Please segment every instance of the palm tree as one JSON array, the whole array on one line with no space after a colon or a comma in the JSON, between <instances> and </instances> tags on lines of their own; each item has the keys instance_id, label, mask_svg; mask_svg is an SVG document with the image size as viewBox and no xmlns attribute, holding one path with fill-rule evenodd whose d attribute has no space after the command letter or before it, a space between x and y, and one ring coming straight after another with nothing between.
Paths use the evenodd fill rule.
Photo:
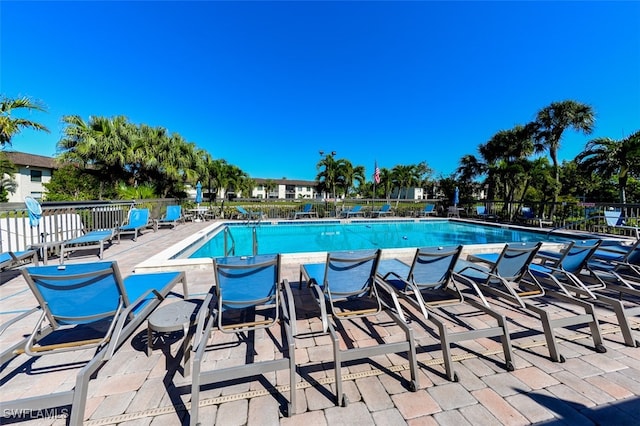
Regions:
<instances>
[{"instance_id":1,"label":"palm tree","mask_svg":"<svg viewBox=\"0 0 640 426\"><path fill-rule=\"evenodd\" d=\"M469 154L463 156L460 160L460 164L456 171L456 173L460 180L467 182L467 181L471 181L477 177L487 173L487 169L486 164L473 155Z\"/></svg>"},{"instance_id":2,"label":"palm tree","mask_svg":"<svg viewBox=\"0 0 640 426\"><path fill-rule=\"evenodd\" d=\"M423 161L416 165L416 172L419 177L418 185L422 188L425 194L427 193L429 189L433 187L433 181L432 177L433 173L433 168L429 167L426 161Z\"/></svg>"},{"instance_id":3,"label":"palm tree","mask_svg":"<svg viewBox=\"0 0 640 426\"><path fill-rule=\"evenodd\" d=\"M211 162L208 167L210 179L212 184L215 189L215 193L217 196L221 195L220 192L222 188L226 188L228 184L225 171L228 165L225 160L217 159Z\"/></svg>"},{"instance_id":4,"label":"palm tree","mask_svg":"<svg viewBox=\"0 0 640 426\"><path fill-rule=\"evenodd\" d=\"M15 193L17 189L17 183L13 177L18 170L18 168L9 160L4 152L0 150L0 202L8 202L8 192Z\"/></svg>"},{"instance_id":5,"label":"palm tree","mask_svg":"<svg viewBox=\"0 0 640 426\"><path fill-rule=\"evenodd\" d=\"M7 98L3 96L0 101L0 146L7 144L11 144L12 137L21 132L25 128L29 128L42 131L49 132L48 128L41 124L34 121L22 118L16 118L12 117L13 110L21 109L25 109L29 111L38 111L47 112L44 106L25 97L13 99Z\"/></svg>"},{"instance_id":6,"label":"palm tree","mask_svg":"<svg viewBox=\"0 0 640 426\"><path fill-rule=\"evenodd\" d=\"M621 203L626 203L626 188L629 177L633 175L640 176L640 131L636 131L635 133L624 139L619 141L608 138L597 138L588 142L585 150L576 156L576 161L590 173L596 173L607 179L617 175L618 181L619 195Z\"/></svg>"},{"instance_id":7,"label":"palm tree","mask_svg":"<svg viewBox=\"0 0 640 426\"><path fill-rule=\"evenodd\" d=\"M518 125L512 129L498 131L487 143L480 146L479 151L488 164L493 175L493 181L499 180L502 199L507 202L503 205L507 208L516 197L517 191L521 193L526 183L526 172L530 166L527 157L533 153L534 145L529 127Z\"/></svg>"},{"instance_id":8,"label":"palm tree","mask_svg":"<svg viewBox=\"0 0 640 426\"><path fill-rule=\"evenodd\" d=\"M383 190L383 194L385 199L390 200L391 194L393 187L393 180L391 171L389 169L382 167L384 168L380 168L380 183L376 187ZM374 196L375 198L375 193Z\"/></svg>"},{"instance_id":9,"label":"palm tree","mask_svg":"<svg viewBox=\"0 0 640 426\"><path fill-rule=\"evenodd\" d=\"M400 196L402 192L402 189L406 188L407 190L414 185L420 180L420 176L418 174L418 168L414 165L395 165L391 172L393 177L393 181L398 190L396 202L396 208L398 207Z\"/></svg>"},{"instance_id":10,"label":"palm tree","mask_svg":"<svg viewBox=\"0 0 640 426\"><path fill-rule=\"evenodd\" d=\"M316 168L319 172L316 177L316 181L318 181L318 185L323 192L332 194L332 198L336 198L336 188L339 182L339 162L334 158L334 154L332 153L325 156L317 163Z\"/></svg>"},{"instance_id":11,"label":"palm tree","mask_svg":"<svg viewBox=\"0 0 640 426\"><path fill-rule=\"evenodd\" d=\"M554 205L552 207L551 218L555 212L555 203L557 203L560 186L560 174L557 154L560 147L560 144L564 131L570 128L588 135L592 133L595 119L593 109L588 105L571 100L552 103L538 112L535 121L529 125L533 132L536 143L536 151L541 152L548 150L552 161L556 184L553 194Z\"/></svg>"},{"instance_id":12,"label":"palm tree","mask_svg":"<svg viewBox=\"0 0 640 426\"><path fill-rule=\"evenodd\" d=\"M338 177L339 185L343 190L345 196L349 196L350 192L356 182L359 186L365 182L365 170L363 166L356 166L354 167L350 161L345 159L338 160Z\"/></svg>"},{"instance_id":13,"label":"palm tree","mask_svg":"<svg viewBox=\"0 0 640 426\"><path fill-rule=\"evenodd\" d=\"M267 179L264 183L265 190L266 194L266 198L269 198L269 194L275 190L276 189L278 185L271 179Z\"/></svg>"}]
</instances>

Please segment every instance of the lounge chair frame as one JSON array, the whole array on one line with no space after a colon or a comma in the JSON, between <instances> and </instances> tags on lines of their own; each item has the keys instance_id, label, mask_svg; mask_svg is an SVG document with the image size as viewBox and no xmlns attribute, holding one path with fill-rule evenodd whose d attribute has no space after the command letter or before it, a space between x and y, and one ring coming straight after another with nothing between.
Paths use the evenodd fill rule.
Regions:
<instances>
[{"instance_id":1,"label":"lounge chair frame","mask_svg":"<svg viewBox=\"0 0 640 426\"><path fill-rule=\"evenodd\" d=\"M553 221L536 216L531 208L532 207L523 206L521 209L521 213L517 219L522 222L526 223L531 222L536 222L539 226L541 228L545 225L549 226L553 225Z\"/></svg>"},{"instance_id":2,"label":"lounge chair frame","mask_svg":"<svg viewBox=\"0 0 640 426\"><path fill-rule=\"evenodd\" d=\"M435 204L427 203L424 208L416 213L416 217L421 217L433 215L436 215L437 213Z\"/></svg>"},{"instance_id":3,"label":"lounge chair frame","mask_svg":"<svg viewBox=\"0 0 640 426\"><path fill-rule=\"evenodd\" d=\"M38 251L34 249L31 249L23 251L18 251L14 252L12 251L0 253L0 271L17 267L25 264L32 263L38 266Z\"/></svg>"},{"instance_id":4,"label":"lounge chair frame","mask_svg":"<svg viewBox=\"0 0 640 426\"><path fill-rule=\"evenodd\" d=\"M348 218L346 219L353 217L359 217L363 216L364 212L362 210L362 206L360 205L356 205L354 206L348 210L344 211L341 213L341 217Z\"/></svg>"},{"instance_id":5,"label":"lounge chair frame","mask_svg":"<svg viewBox=\"0 0 640 426\"><path fill-rule=\"evenodd\" d=\"M382 261L378 275L384 284L384 288L392 299L396 310L402 319L406 321L403 309L396 295L422 314L422 318L416 318L432 322L438 329L447 379L458 382L458 374L454 371L451 353L451 343L488 337L500 337L503 349L506 370L511 371L515 369L513 354L506 318L491 308L475 282L455 273L454 268L460 256L463 246L455 247L438 247L417 249L410 266L396 259ZM441 311L448 307L467 304L496 320L498 325L481 329L452 332ZM462 283L469 287L478 300L464 296L460 288ZM439 292L437 299L432 296ZM442 298L446 294L449 298Z\"/></svg>"},{"instance_id":6,"label":"lounge chair frame","mask_svg":"<svg viewBox=\"0 0 640 426\"><path fill-rule=\"evenodd\" d=\"M626 225L626 219L622 213L622 211L610 210L605 210L604 213L605 222L607 227L615 229L626 229L635 231L635 238L640 239L640 226L632 226Z\"/></svg>"},{"instance_id":7,"label":"lounge chair frame","mask_svg":"<svg viewBox=\"0 0 640 426\"><path fill-rule=\"evenodd\" d=\"M324 332L330 334L333 346L335 382L336 386L335 405L347 406L349 402L343 391L341 368L343 362L363 359L379 355L391 353L407 352L411 377L409 388L412 392L419 388L415 341L412 328L395 313L378 295L378 283L376 279L376 272L381 252L377 249L375 252L365 251L354 253L328 253L325 264L302 264L300 270L300 284L306 282L319 308ZM394 342L359 348L340 349L340 335L335 328L343 321L377 315L383 311L405 332L406 340L401 342ZM371 297L373 308L352 310L347 309L350 301Z\"/></svg>"},{"instance_id":8,"label":"lounge chair frame","mask_svg":"<svg viewBox=\"0 0 640 426\"><path fill-rule=\"evenodd\" d=\"M107 241L111 244L116 232L113 228L106 230L94 230L72 239L61 242L60 247L60 263L64 264L65 254L69 255L71 252L97 249L99 250L98 255L99 259L103 259L105 244Z\"/></svg>"},{"instance_id":9,"label":"lounge chair frame","mask_svg":"<svg viewBox=\"0 0 640 426\"><path fill-rule=\"evenodd\" d=\"M27 337L9 347L3 349L0 359L2 365L21 354L36 356L75 350L95 349L95 353L91 359L76 375L75 387L71 390L2 402L3 409L11 411L30 410L39 410L70 405L69 424L74 425L82 424L86 403L89 380L105 363L111 359L119 347L131 336L177 284L182 283L184 297L188 296L185 272L173 272L142 274L133 274L123 280L116 262L98 262L90 264L74 264L63 267L53 266L26 267L22 269L23 276L41 305L17 317L0 327L0 334L21 321L35 313L40 313L40 318L33 332ZM110 280L118 290L111 289L110 294L119 293L117 300L112 300L113 310L87 316L61 316L52 310L51 299L44 295L40 289L48 287L75 288L83 286L90 288L102 279ZM112 318L111 326L101 339L40 346L36 343L51 334L67 332L68 323L90 323L101 318ZM135 300L130 300L129 290L136 296Z\"/></svg>"},{"instance_id":10,"label":"lounge chair frame","mask_svg":"<svg viewBox=\"0 0 640 426\"><path fill-rule=\"evenodd\" d=\"M624 296L635 298L633 307L637 309L637 304L640 299L640 290L619 285L608 285L607 282L617 282L620 277L613 271L606 272L593 270L589 265L589 261L599 248L601 240L594 241L572 242L561 252L543 251L543 264L539 266L533 265L532 273L539 278L551 283L556 287L563 288L565 292L581 300L585 300L591 303L606 307L614 311L619 326L626 346L636 347L640 346L640 340L635 340L624 303Z\"/></svg>"},{"instance_id":11,"label":"lounge chair frame","mask_svg":"<svg viewBox=\"0 0 640 426\"><path fill-rule=\"evenodd\" d=\"M318 214L317 212L313 210L313 205L310 203L308 203L303 206L303 210L295 212L294 215L294 220L297 219L306 217L307 218L311 218L313 217L318 218Z\"/></svg>"},{"instance_id":12,"label":"lounge chair frame","mask_svg":"<svg viewBox=\"0 0 640 426\"><path fill-rule=\"evenodd\" d=\"M234 379L246 378L280 370L289 370L290 400L285 414L289 416L295 413L296 401L296 386L295 346L296 322L293 296L287 280L280 279L280 255L264 256L252 257L230 257L213 260L215 283L205 300L199 314L193 348L194 353L192 375L190 425L198 425L200 392L202 386ZM221 332L240 334L274 326L279 323L282 328L282 344L283 358L258 362L208 371L202 371L202 365L209 338L216 329ZM225 313L230 310L250 313L253 309L260 310L264 308L276 310L272 318L258 321L244 321L228 323L224 321ZM259 290L265 290L251 295L251 290ZM259 279L261 283L253 283L254 279Z\"/></svg>"},{"instance_id":13,"label":"lounge chair frame","mask_svg":"<svg viewBox=\"0 0 640 426\"><path fill-rule=\"evenodd\" d=\"M121 236L124 234L133 234L133 241L137 241L138 233L141 233L143 229L150 227L154 228L154 233L156 229L150 219L150 213L148 208L133 208L129 210L127 223L117 228L118 241L120 244Z\"/></svg>"},{"instance_id":14,"label":"lounge chair frame","mask_svg":"<svg viewBox=\"0 0 640 426\"><path fill-rule=\"evenodd\" d=\"M467 261L458 261L457 272L479 284L481 290L513 303L516 307L535 314L540 319L551 359L556 362L564 362L565 358L560 352L555 333L555 328L575 325L588 324L594 344L595 350L600 353L606 352L597 318L592 304L572 297L561 285L558 289L545 289L530 271L530 266L533 260L541 246L540 242L534 244L530 243L518 243L506 244L501 253L469 255ZM543 307L549 298L558 300L584 310L585 314L576 314L572 316L551 319L550 313ZM474 262L482 262L490 266L486 267ZM534 305L534 301L540 301L542 306ZM520 258L518 262L509 263L516 258Z\"/></svg>"},{"instance_id":15,"label":"lounge chair frame","mask_svg":"<svg viewBox=\"0 0 640 426\"><path fill-rule=\"evenodd\" d=\"M160 227L165 226L170 226L174 228L180 223L184 223L185 219L182 213L182 207L179 205L168 205L165 214L161 218L154 220L153 225L156 232Z\"/></svg>"},{"instance_id":16,"label":"lounge chair frame","mask_svg":"<svg viewBox=\"0 0 640 426\"><path fill-rule=\"evenodd\" d=\"M622 291L626 288L636 290L640 290L640 239L639 239L625 250L620 247L600 246L589 260L588 265L589 270L597 274L605 274L606 280L608 285L613 284L620 285Z\"/></svg>"},{"instance_id":17,"label":"lounge chair frame","mask_svg":"<svg viewBox=\"0 0 640 426\"><path fill-rule=\"evenodd\" d=\"M248 211L244 207L240 206L235 207L238 212L238 219L242 220L246 220L248 222L252 220L259 220L263 219L265 215L261 212Z\"/></svg>"},{"instance_id":18,"label":"lounge chair frame","mask_svg":"<svg viewBox=\"0 0 640 426\"><path fill-rule=\"evenodd\" d=\"M370 215L372 218L377 217L388 216L392 215L392 211L391 206L390 204L384 204L380 209L372 211Z\"/></svg>"}]
</instances>

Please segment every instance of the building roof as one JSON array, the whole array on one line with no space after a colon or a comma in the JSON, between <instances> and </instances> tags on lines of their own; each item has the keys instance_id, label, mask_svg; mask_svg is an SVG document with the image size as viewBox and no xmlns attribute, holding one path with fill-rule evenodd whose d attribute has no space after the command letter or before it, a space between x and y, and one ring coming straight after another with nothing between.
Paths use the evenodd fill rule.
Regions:
<instances>
[{"instance_id":1,"label":"building roof","mask_svg":"<svg viewBox=\"0 0 640 426\"><path fill-rule=\"evenodd\" d=\"M257 178L253 179L257 185L261 185L265 184L268 180L278 185L286 185L307 186L312 186L312 187L317 185L316 181L303 180L285 179L272 179Z\"/></svg>"},{"instance_id":2,"label":"building roof","mask_svg":"<svg viewBox=\"0 0 640 426\"><path fill-rule=\"evenodd\" d=\"M51 157L44 156L25 153L21 152L11 151L4 151L7 157L11 162L17 166L27 166L44 168L49 169L58 169L59 167L57 160Z\"/></svg>"}]
</instances>

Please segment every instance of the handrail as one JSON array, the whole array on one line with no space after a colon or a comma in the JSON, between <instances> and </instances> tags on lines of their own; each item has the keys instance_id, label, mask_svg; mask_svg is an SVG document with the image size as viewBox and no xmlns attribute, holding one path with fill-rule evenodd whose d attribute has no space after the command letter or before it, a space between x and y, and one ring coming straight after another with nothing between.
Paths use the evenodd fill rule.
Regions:
<instances>
[{"instance_id":1,"label":"handrail","mask_svg":"<svg viewBox=\"0 0 640 426\"><path fill-rule=\"evenodd\" d=\"M230 229L228 225L224 229L224 253L225 257L229 256L230 255L235 255L235 241L232 234ZM228 238L232 239L231 240L231 247L229 251L228 249Z\"/></svg>"},{"instance_id":2,"label":"handrail","mask_svg":"<svg viewBox=\"0 0 640 426\"><path fill-rule=\"evenodd\" d=\"M253 254L255 257L258 253L258 248L257 229L255 225L252 229L252 242Z\"/></svg>"},{"instance_id":3,"label":"handrail","mask_svg":"<svg viewBox=\"0 0 640 426\"><path fill-rule=\"evenodd\" d=\"M235 256L235 240L229 226L225 226L224 231L224 257ZM253 225L252 230L252 248L253 256L256 256L258 253L258 246L257 227ZM229 238L231 241L231 245L229 248Z\"/></svg>"}]
</instances>

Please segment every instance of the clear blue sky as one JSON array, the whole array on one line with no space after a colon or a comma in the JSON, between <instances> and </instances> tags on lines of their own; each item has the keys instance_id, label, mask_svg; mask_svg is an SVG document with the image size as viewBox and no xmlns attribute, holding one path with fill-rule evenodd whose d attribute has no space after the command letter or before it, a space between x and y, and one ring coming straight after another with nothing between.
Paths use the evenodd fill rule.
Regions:
<instances>
[{"instance_id":1,"label":"clear blue sky","mask_svg":"<svg viewBox=\"0 0 640 426\"><path fill-rule=\"evenodd\" d=\"M452 174L464 154L477 154L477 147L499 131L532 121L537 111L555 101L570 99L590 104L596 112L596 130L590 137L568 131L562 143L560 159L572 159L592 137L624 138L640 127L640 2L359 2L152 2L148 1L22 2L4 0L0 3L1 45L0 93L10 97L26 95L43 102L49 111L27 116L50 127L50 134L27 131L13 140L13 150L53 156L62 131L61 116L75 114L84 117L126 115L132 123L163 127L258 178L314 179L320 150L337 152L337 156L365 166L369 180L375 163L385 168L424 161L440 175Z\"/></svg>"}]
</instances>

